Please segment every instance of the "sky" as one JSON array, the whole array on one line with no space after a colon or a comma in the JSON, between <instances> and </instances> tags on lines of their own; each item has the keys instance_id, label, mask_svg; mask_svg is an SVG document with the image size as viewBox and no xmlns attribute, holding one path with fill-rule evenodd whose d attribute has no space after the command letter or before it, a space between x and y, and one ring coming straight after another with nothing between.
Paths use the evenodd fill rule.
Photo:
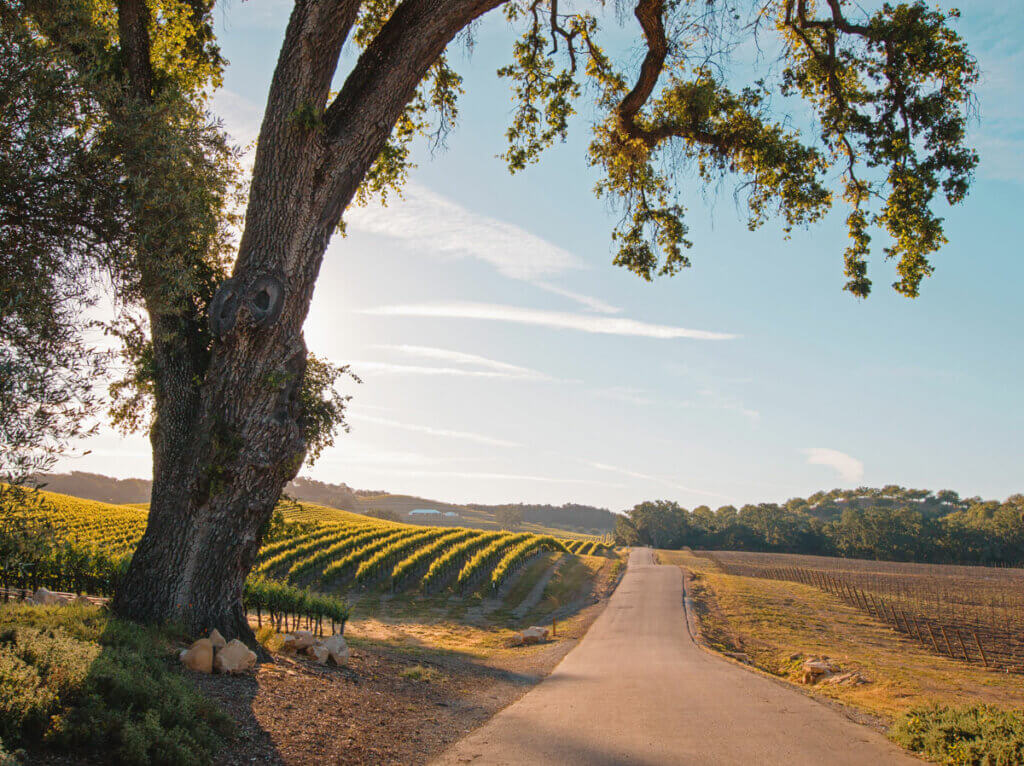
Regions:
<instances>
[{"instance_id":1,"label":"sky","mask_svg":"<svg viewBox=\"0 0 1024 766\"><path fill-rule=\"evenodd\" d=\"M1020 403L1024 350L1021 286L1024 282L1024 103L1017 81L1024 59L1024 6L995 0L973 0L957 25L984 71L972 135L982 161L968 202L943 212L949 244L934 258L935 271L915 301L889 290L895 270L876 253L869 264L875 292L863 302L842 291L843 210L786 240L777 222L750 233L729 192L703 190L691 177L678 179L693 239L692 269L649 283L612 264L615 212L591 193L597 175L586 164L590 114L574 122L570 138L524 172L511 176L499 158L511 107L509 85L494 74L509 59L513 34L495 13L478 24L471 53L459 46L451 59L465 79L458 126L442 151L420 145L404 199L345 212L349 234L332 239L305 329L310 351L351 367L364 382L350 385L349 431L301 474L320 480L456 502L579 502L621 510L648 499L673 499L687 507L784 500L831 488L895 484L997 498L1024 490L1024 417ZM284 0L234 0L218 9L218 37L230 65L212 104L233 136L243 145L254 141L291 4ZM106 427L57 468L148 478L152 463L145 436L121 437ZM636 33L630 17L616 36ZM341 70L354 59L346 50Z\"/></svg>"}]
</instances>

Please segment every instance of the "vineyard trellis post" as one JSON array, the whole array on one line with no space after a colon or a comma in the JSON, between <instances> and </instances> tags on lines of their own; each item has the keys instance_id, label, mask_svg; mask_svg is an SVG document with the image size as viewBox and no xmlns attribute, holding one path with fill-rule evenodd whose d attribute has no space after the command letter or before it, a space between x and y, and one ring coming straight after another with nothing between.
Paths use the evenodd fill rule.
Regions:
<instances>
[{"instance_id":1,"label":"vineyard trellis post","mask_svg":"<svg viewBox=\"0 0 1024 766\"><path fill-rule=\"evenodd\" d=\"M940 630L943 637L948 650L949 655L951 658L954 657L953 650L946 631L944 626L940 624Z\"/></svg>"},{"instance_id":2,"label":"vineyard trellis post","mask_svg":"<svg viewBox=\"0 0 1024 766\"><path fill-rule=\"evenodd\" d=\"M959 629L953 628L955 634L961 647L964 657L965 661L970 662L970 658L966 649L964 642L960 633Z\"/></svg>"},{"instance_id":3,"label":"vineyard trellis post","mask_svg":"<svg viewBox=\"0 0 1024 766\"><path fill-rule=\"evenodd\" d=\"M973 633L974 639L985 666L987 668L989 667L989 663L988 658L983 648L977 631L975 630Z\"/></svg>"}]
</instances>

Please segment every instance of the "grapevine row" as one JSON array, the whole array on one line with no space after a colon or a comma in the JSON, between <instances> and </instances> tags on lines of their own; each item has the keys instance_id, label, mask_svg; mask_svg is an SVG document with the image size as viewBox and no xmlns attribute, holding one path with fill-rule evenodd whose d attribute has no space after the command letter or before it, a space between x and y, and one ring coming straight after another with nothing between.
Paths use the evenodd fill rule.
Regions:
<instances>
[{"instance_id":1,"label":"grapevine row","mask_svg":"<svg viewBox=\"0 0 1024 766\"><path fill-rule=\"evenodd\" d=\"M526 539L531 535L523 533L503 535L495 540L489 545L479 551L465 563L456 580L456 587L463 590L476 575L493 562L498 560L506 549Z\"/></svg>"},{"instance_id":2,"label":"grapevine row","mask_svg":"<svg viewBox=\"0 0 1024 766\"><path fill-rule=\"evenodd\" d=\"M451 535L451 531L442 527L428 530L415 535L397 540L386 546L362 561L356 571L354 578L355 583L360 584L373 580L385 572L390 573L395 564L411 552L425 544Z\"/></svg>"},{"instance_id":3,"label":"grapevine row","mask_svg":"<svg viewBox=\"0 0 1024 766\"><path fill-rule=\"evenodd\" d=\"M397 564L391 574L390 579L392 586L399 584L408 576L429 562L434 560L439 553L450 546L462 542L471 537L478 537L480 533L474 530L458 529L428 545L418 549Z\"/></svg>"},{"instance_id":4,"label":"grapevine row","mask_svg":"<svg viewBox=\"0 0 1024 766\"><path fill-rule=\"evenodd\" d=\"M504 533L495 532L479 534L448 550L441 556L433 561L422 581L423 590L430 591L435 590L443 584L453 572L460 568L464 561L478 549L489 544L493 540L502 537Z\"/></svg>"},{"instance_id":5,"label":"grapevine row","mask_svg":"<svg viewBox=\"0 0 1024 766\"><path fill-rule=\"evenodd\" d=\"M490 582L492 590L497 591L505 581L528 561L535 554L542 550L565 551L566 547L562 541L552 536L533 536L514 546L505 554L493 569Z\"/></svg>"},{"instance_id":6,"label":"grapevine row","mask_svg":"<svg viewBox=\"0 0 1024 766\"><path fill-rule=\"evenodd\" d=\"M343 558L333 562L324 569L322 577L325 582L342 576L352 567L361 561L398 540L421 534L417 528L405 528L393 533L380 537L353 551Z\"/></svg>"}]
</instances>

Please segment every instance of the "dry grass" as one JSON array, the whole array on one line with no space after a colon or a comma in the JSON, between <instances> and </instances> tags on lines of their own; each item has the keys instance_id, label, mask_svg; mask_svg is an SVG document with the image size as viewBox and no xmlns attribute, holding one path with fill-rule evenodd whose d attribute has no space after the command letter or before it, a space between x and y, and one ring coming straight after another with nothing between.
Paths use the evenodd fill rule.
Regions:
<instances>
[{"instance_id":1,"label":"dry grass","mask_svg":"<svg viewBox=\"0 0 1024 766\"><path fill-rule=\"evenodd\" d=\"M902 631L918 639L939 653L1024 674L1024 569L889 562L784 554L715 551L705 554L730 574L799 581L824 587L843 596Z\"/></svg>"},{"instance_id":2,"label":"dry grass","mask_svg":"<svg viewBox=\"0 0 1024 766\"><path fill-rule=\"evenodd\" d=\"M935 655L860 610L817 588L788 581L725 574L713 561L686 551L658 551L662 563L681 565L692 572L695 578L690 587L706 641L719 651L746 651L758 668L796 683L801 661L790 659L794 655L829 656L846 669L857 671L872 682L863 686L815 686L811 691L890 720L900 713L929 704L964 705L988 703L1007 708L1024 707L1024 687L1019 678Z\"/></svg>"}]
</instances>

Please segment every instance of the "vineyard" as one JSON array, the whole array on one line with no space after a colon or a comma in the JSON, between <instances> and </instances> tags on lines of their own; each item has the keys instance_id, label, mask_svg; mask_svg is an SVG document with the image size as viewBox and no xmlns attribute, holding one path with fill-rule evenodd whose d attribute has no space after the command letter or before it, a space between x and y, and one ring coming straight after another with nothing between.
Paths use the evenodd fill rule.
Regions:
<instances>
[{"instance_id":1,"label":"vineyard","mask_svg":"<svg viewBox=\"0 0 1024 766\"><path fill-rule=\"evenodd\" d=\"M432 594L448 590L464 595L500 590L527 562L546 550L582 555L602 555L610 547L594 540L565 540L548 535L405 524L381 520L324 507L289 502L281 505L285 530L261 548L246 591L246 600L261 622L264 615L278 623L289 613L320 625L324 619L343 623L346 615L336 602L339 595L374 588L389 591L419 591ZM29 513L55 542L32 561L0 560L0 585L24 588L40 587L101 595L109 594L145 529L146 507L106 504L43 491L41 505Z\"/></svg>"},{"instance_id":2,"label":"vineyard","mask_svg":"<svg viewBox=\"0 0 1024 766\"><path fill-rule=\"evenodd\" d=\"M727 574L798 582L825 590L922 644L926 649L958 660L1008 672L1024 674L1024 570L1019 569L885 562L800 555L717 551L706 554Z\"/></svg>"}]
</instances>

